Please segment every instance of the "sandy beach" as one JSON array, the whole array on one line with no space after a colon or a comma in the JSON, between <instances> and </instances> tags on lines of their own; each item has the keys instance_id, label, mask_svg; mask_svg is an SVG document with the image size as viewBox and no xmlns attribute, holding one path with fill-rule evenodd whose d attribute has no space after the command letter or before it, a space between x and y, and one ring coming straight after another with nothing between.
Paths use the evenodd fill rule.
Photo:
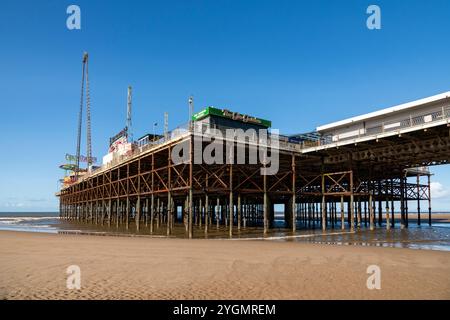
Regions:
<instances>
[{"instance_id":1,"label":"sandy beach","mask_svg":"<svg viewBox=\"0 0 450 320\"><path fill-rule=\"evenodd\" d=\"M450 299L450 253L446 252L389 248L321 245L284 242L261 241L194 240L99 236L46 234L2 231L0 235L0 299ZM66 285L66 267L77 264L81 269L81 290L67 290ZM381 290L369 290L366 286L368 265L379 265L381 269Z\"/></svg>"}]
</instances>

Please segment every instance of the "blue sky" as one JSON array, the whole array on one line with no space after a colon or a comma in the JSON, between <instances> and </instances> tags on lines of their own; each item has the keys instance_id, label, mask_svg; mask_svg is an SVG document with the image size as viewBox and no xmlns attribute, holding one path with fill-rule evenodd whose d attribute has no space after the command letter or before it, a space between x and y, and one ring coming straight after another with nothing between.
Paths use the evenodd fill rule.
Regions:
<instances>
[{"instance_id":1,"label":"blue sky","mask_svg":"<svg viewBox=\"0 0 450 320\"><path fill-rule=\"evenodd\" d=\"M450 50L450 2L446 0L420 1L264 1L183 0L177 1L31 1L3 0L0 9L0 88L2 121L0 147L0 211L44 211L57 209L57 180L63 174L57 166L64 162L64 154L75 152L77 112L79 102L82 52L89 51L94 155L100 158L107 152L108 138L125 126L126 86L133 85L134 121L134 135L138 136L152 131L152 123L158 122L161 131L164 111L169 112L170 127L186 122L188 117L187 97L193 93L197 110L206 105L214 105L270 119L282 133L294 133L312 130L318 125L450 90L450 63L447 55ZM450 167L435 167L433 180L438 182L434 210L450 209ZM382 30L366 29L366 8L371 4L380 5L382 15ZM81 30L67 30L66 25L66 9L71 3L81 7Z\"/></svg>"}]
</instances>

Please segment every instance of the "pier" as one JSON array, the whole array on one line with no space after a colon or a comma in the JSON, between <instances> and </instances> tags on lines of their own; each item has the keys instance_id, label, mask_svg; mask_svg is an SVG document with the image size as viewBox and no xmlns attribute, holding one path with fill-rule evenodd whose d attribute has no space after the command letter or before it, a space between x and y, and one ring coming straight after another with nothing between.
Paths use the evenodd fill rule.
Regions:
<instances>
[{"instance_id":1,"label":"pier","mask_svg":"<svg viewBox=\"0 0 450 320\"><path fill-rule=\"evenodd\" d=\"M293 231L311 228L349 230L360 228L408 228L410 211L418 212L417 224L431 224L430 166L448 164L450 159L450 92L445 93L319 127L312 133L285 136L269 131L265 140L258 135L239 137L226 137L225 129L267 129L271 122L227 111L211 108L206 117L200 113L192 115L190 123L158 136L154 134L140 143L135 143L131 151L116 156L103 165L78 176L72 183L64 185L58 194L60 201L60 217L64 219L114 228L129 228L149 234L163 231L166 235L172 235L175 225L185 228L186 236L206 235L214 229L225 230L230 237L249 227L260 228L262 234L267 234L275 221L275 205L283 205L285 226ZM268 164L263 161L251 164L250 157L255 148L270 149L271 156L278 154L278 171L274 174L261 174ZM221 163L208 163L196 161L196 154L209 153L211 141L222 142L221 147L226 159ZM173 159L174 149L180 149L182 161ZM238 157L244 151L244 164ZM395 219L394 212L400 212L400 219ZM411 203L417 204L416 208L410 208ZM423 200L428 205L422 209ZM223 133L219 138L218 131Z\"/></svg>"}]
</instances>

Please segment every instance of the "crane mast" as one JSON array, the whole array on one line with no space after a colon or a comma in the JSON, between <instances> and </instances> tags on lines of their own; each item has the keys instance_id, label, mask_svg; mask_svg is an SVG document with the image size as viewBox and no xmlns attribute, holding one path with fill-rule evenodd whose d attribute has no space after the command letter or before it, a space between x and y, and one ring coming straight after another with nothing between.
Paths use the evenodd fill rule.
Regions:
<instances>
[{"instance_id":1,"label":"crane mast","mask_svg":"<svg viewBox=\"0 0 450 320\"><path fill-rule=\"evenodd\" d=\"M89 77L88 67L88 63L89 57L87 52L83 53L82 66L81 90L80 99L80 104L78 120L77 147L76 145L76 159L75 176L77 180L80 170L80 162L81 156L80 152L81 148L82 122L83 117L84 101L84 95L86 95L86 126L87 134L86 139L87 139L86 143L87 151L86 158L88 169L93 163L92 151L91 134L91 121L90 100Z\"/></svg>"}]
</instances>

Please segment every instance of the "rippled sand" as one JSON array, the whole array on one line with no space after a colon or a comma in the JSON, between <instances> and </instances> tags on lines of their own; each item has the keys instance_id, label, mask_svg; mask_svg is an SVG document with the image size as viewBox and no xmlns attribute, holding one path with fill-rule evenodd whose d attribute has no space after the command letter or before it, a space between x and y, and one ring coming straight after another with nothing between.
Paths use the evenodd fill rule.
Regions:
<instances>
[{"instance_id":1,"label":"rippled sand","mask_svg":"<svg viewBox=\"0 0 450 320\"><path fill-rule=\"evenodd\" d=\"M289 242L167 239L26 233L2 231L0 235L0 299L393 299L450 299L450 252L445 252L389 248L321 245ZM81 291L67 290L66 285L66 268L70 265L78 265L81 269ZM379 265L381 269L381 290L367 290L367 267L372 264Z\"/></svg>"}]
</instances>

